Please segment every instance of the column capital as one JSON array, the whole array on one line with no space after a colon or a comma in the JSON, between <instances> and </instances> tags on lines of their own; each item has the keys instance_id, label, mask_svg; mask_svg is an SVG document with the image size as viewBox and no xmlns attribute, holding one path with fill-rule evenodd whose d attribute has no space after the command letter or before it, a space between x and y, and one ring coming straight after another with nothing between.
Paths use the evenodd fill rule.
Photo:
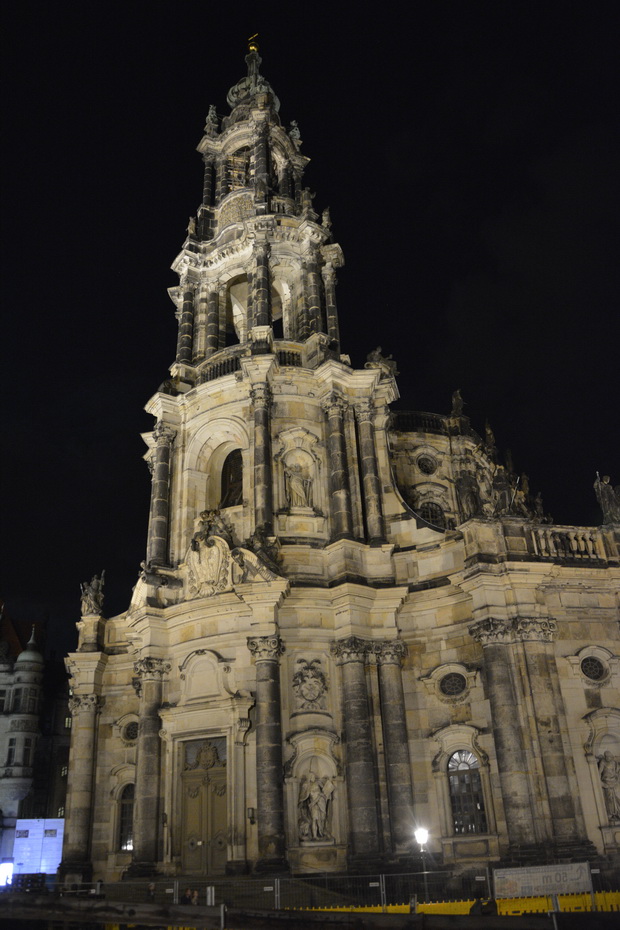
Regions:
<instances>
[{"instance_id":1,"label":"column capital","mask_svg":"<svg viewBox=\"0 0 620 930\"><path fill-rule=\"evenodd\" d=\"M370 646L369 642L355 636L352 636L345 639L335 641L330 644L330 652L336 658L337 664L345 664L351 662L364 662Z\"/></svg>"},{"instance_id":2,"label":"column capital","mask_svg":"<svg viewBox=\"0 0 620 930\"><path fill-rule=\"evenodd\" d=\"M198 282L188 277L184 277L180 283L180 287L183 293L191 292L193 296L198 286Z\"/></svg>"},{"instance_id":3,"label":"column capital","mask_svg":"<svg viewBox=\"0 0 620 930\"><path fill-rule=\"evenodd\" d=\"M262 406L270 409L272 402L272 393L270 387L266 382L254 384L250 390L250 397L251 401L254 406Z\"/></svg>"},{"instance_id":4,"label":"column capital","mask_svg":"<svg viewBox=\"0 0 620 930\"><path fill-rule=\"evenodd\" d=\"M506 619L490 618L486 618L471 625L468 629L469 634L473 637L475 641L480 643L484 646L493 643L509 643L514 641L511 621Z\"/></svg>"},{"instance_id":5,"label":"column capital","mask_svg":"<svg viewBox=\"0 0 620 930\"><path fill-rule=\"evenodd\" d=\"M359 422L371 422L375 412L375 408L371 400L367 399L357 401L353 404L356 416Z\"/></svg>"},{"instance_id":6,"label":"column capital","mask_svg":"<svg viewBox=\"0 0 620 930\"><path fill-rule=\"evenodd\" d=\"M134 664L134 673L137 678L142 679L161 680L171 669L171 662L162 659L151 657L145 657L137 660Z\"/></svg>"},{"instance_id":7,"label":"column capital","mask_svg":"<svg viewBox=\"0 0 620 930\"><path fill-rule=\"evenodd\" d=\"M158 420L153 432L153 436L157 444L171 444L176 435L176 430L159 420Z\"/></svg>"},{"instance_id":8,"label":"column capital","mask_svg":"<svg viewBox=\"0 0 620 930\"><path fill-rule=\"evenodd\" d=\"M247 641L248 648L252 656L256 662L260 661L277 660L279 656L283 653L285 648L283 643L278 635L249 637L248 636Z\"/></svg>"},{"instance_id":9,"label":"column capital","mask_svg":"<svg viewBox=\"0 0 620 930\"><path fill-rule=\"evenodd\" d=\"M524 642L528 641L553 642L557 629L557 623L555 620L546 618L517 618L513 621L513 626L516 638Z\"/></svg>"},{"instance_id":10,"label":"column capital","mask_svg":"<svg viewBox=\"0 0 620 930\"><path fill-rule=\"evenodd\" d=\"M469 634L484 646L493 643L508 644L516 642L528 642L532 641L545 642L552 642L557 631L557 621L547 618L519 618L508 619L487 618L476 623L469 627Z\"/></svg>"},{"instance_id":11,"label":"column capital","mask_svg":"<svg viewBox=\"0 0 620 930\"><path fill-rule=\"evenodd\" d=\"M321 400L321 406L328 415L333 410L340 415L344 414L349 405L346 397L338 391L332 391L331 393L324 396Z\"/></svg>"},{"instance_id":12,"label":"column capital","mask_svg":"<svg viewBox=\"0 0 620 930\"><path fill-rule=\"evenodd\" d=\"M380 665L394 664L400 666L404 657L406 656L408 651L405 643L400 640L392 640L372 643L369 651L375 655L377 663Z\"/></svg>"},{"instance_id":13,"label":"column capital","mask_svg":"<svg viewBox=\"0 0 620 930\"><path fill-rule=\"evenodd\" d=\"M95 694L85 694L83 695L75 695L70 698L68 702L68 707L72 716L84 711L96 711L99 707L99 697Z\"/></svg>"}]
</instances>

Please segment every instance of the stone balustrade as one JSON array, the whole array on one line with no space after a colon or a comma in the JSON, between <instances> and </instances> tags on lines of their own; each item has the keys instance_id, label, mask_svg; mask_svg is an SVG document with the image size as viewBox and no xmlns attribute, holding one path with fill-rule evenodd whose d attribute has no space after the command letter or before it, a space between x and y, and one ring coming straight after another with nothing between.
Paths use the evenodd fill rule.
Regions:
<instances>
[{"instance_id":1,"label":"stone balustrade","mask_svg":"<svg viewBox=\"0 0 620 930\"><path fill-rule=\"evenodd\" d=\"M552 560L565 559L595 562L607 559L600 531L594 528L550 526L537 526L531 528L531 539L534 555L542 559Z\"/></svg>"}]
</instances>

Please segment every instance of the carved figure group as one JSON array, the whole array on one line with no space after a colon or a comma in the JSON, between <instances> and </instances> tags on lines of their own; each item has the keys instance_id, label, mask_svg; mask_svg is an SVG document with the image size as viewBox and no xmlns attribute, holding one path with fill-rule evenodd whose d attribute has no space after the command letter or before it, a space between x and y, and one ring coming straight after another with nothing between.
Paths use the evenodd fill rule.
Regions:
<instances>
[{"instance_id":1,"label":"carved figure group","mask_svg":"<svg viewBox=\"0 0 620 930\"><path fill-rule=\"evenodd\" d=\"M594 488L598 503L603 513L603 524L620 523L620 486L615 489L611 486L610 476L606 475L601 479L598 473L594 484Z\"/></svg>"},{"instance_id":2,"label":"carved figure group","mask_svg":"<svg viewBox=\"0 0 620 930\"><path fill-rule=\"evenodd\" d=\"M617 791L620 787L620 762L618 762L611 751L607 750L603 754L598 760L598 769L602 787L605 803L607 813L610 823L616 823L620 822L620 798Z\"/></svg>"},{"instance_id":3,"label":"carved figure group","mask_svg":"<svg viewBox=\"0 0 620 930\"><path fill-rule=\"evenodd\" d=\"M396 366L396 363L393 359L391 353L388 357L383 357L381 345L376 348L367 355L367 360L364 367L368 369L380 369L385 376L397 377L399 373Z\"/></svg>"},{"instance_id":4,"label":"carved figure group","mask_svg":"<svg viewBox=\"0 0 620 930\"><path fill-rule=\"evenodd\" d=\"M303 840L314 840L329 839L328 824L329 810L335 785L329 776L319 777L314 772L310 772L303 777L300 786L298 804L298 819L299 837Z\"/></svg>"},{"instance_id":5,"label":"carved figure group","mask_svg":"<svg viewBox=\"0 0 620 930\"><path fill-rule=\"evenodd\" d=\"M105 569L100 576L93 575L91 581L81 584L81 612L82 616L95 615L102 615L104 596L103 592Z\"/></svg>"}]
</instances>

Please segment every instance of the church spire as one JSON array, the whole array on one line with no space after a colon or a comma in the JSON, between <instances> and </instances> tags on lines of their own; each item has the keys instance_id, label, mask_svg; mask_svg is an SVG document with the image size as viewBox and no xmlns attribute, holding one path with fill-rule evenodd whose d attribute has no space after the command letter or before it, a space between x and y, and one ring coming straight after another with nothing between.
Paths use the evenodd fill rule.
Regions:
<instances>
[{"instance_id":1,"label":"church spire","mask_svg":"<svg viewBox=\"0 0 620 930\"><path fill-rule=\"evenodd\" d=\"M242 354L293 352L290 342L304 345L308 350L296 353L296 365L315 368L327 357L339 358L339 332L335 299L335 270L344 263L340 247L332 242L329 210L320 218L313 205L313 195L303 184L303 174L309 159L300 153L301 137L295 120L286 131L279 117L280 102L262 72L256 34L248 39L247 72L227 93L230 114L220 119L213 104L209 109L203 136L198 146L204 162L202 200L195 218L190 219L187 239L172 268L180 274L180 286L169 292L178 309L179 335L176 362L172 369L175 376L193 383L233 371Z\"/></svg>"}]
</instances>

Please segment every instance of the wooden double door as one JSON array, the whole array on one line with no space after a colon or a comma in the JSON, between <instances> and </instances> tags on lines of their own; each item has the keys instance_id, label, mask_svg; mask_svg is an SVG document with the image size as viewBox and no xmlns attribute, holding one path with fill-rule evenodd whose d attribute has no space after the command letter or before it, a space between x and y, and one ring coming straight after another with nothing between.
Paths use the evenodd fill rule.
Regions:
<instances>
[{"instance_id":1,"label":"wooden double door","mask_svg":"<svg viewBox=\"0 0 620 930\"><path fill-rule=\"evenodd\" d=\"M222 737L188 742L184 748L184 764L181 777L182 787L182 814L181 818L182 868L183 872L203 875L223 873L226 867L228 830L227 817L227 793L225 741Z\"/></svg>"}]
</instances>

